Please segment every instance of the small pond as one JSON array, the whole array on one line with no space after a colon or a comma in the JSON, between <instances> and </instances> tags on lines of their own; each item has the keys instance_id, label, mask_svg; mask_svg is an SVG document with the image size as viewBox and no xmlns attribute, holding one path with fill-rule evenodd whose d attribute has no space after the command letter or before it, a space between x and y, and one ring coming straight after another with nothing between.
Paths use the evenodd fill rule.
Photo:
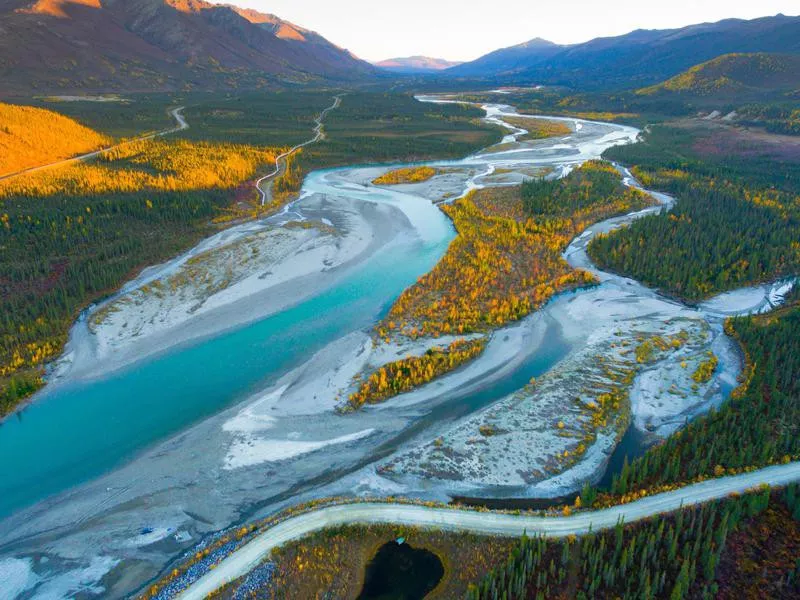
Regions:
<instances>
[{"instance_id":1,"label":"small pond","mask_svg":"<svg viewBox=\"0 0 800 600\"><path fill-rule=\"evenodd\" d=\"M381 546L367 566L364 586L358 600L421 600L434 589L444 575L444 568L439 557L431 551L420 548L414 548L407 543L392 541Z\"/></svg>"}]
</instances>

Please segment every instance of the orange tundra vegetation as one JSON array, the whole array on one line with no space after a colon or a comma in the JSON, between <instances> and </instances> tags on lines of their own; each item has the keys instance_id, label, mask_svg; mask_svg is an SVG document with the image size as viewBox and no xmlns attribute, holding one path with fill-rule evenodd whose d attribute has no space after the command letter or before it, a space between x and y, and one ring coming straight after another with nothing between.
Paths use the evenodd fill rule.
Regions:
<instances>
[{"instance_id":1,"label":"orange tundra vegetation","mask_svg":"<svg viewBox=\"0 0 800 600\"><path fill-rule=\"evenodd\" d=\"M349 396L349 402L352 408L358 408L367 403L377 403L422 385L472 359L479 355L485 347L485 340L481 338L471 340L461 339L453 341L445 350L437 347L429 349L423 356L413 356L386 364L370 375L368 379L362 383L358 391Z\"/></svg>"},{"instance_id":2,"label":"orange tundra vegetation","mask_svg":"<svg viewBox=\"0 0 800 600\"><path fill-rule=\"evenodd\" d=\"M561 255L569 242L589 225L600 220L646 206L653 202L645 194L621 186L618 173L611 166L599 161L591 161L561 181L525 184L520 187L485 188L442 208L453 220L458 233L445 255L435 268L402 293L386 317L376 328L382 339L398 334L412 338L488 331L523 317L540 307L558 292L594 283L593 275L585 271L572 269Z\"/></svg>"},{"instance_id":3,"label":"orange tundra vegetation","mask_svg":"<svg viewBox=\"0 0 800 600\"><path fill-rule=\"evenodd\" d=\"M84 126L71 119L49 110L27 106L20 106L0 103L0 177L95 150L111 143L111 139Z\"/></svg>"}]
</instances>

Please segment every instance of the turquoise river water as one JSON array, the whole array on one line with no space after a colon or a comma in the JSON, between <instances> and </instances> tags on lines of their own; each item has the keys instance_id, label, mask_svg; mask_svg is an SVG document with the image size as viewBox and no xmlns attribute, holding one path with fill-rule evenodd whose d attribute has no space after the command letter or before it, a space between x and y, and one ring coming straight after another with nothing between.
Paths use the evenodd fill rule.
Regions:
<instances>
[{"instance_id":1,"label":"turquoise river water","mask_svg":"<svg viewBox=\"0 0 800 600\"><path fill-rule=\"evenodd\" d=\"M401 291L434 266L455 234L451 227L451 235L433 243L410 242L374 257L367 265L322 293L288 309L228 333L151 358L106 378L58 385L0 427L0 455L14 458L0 464L0 517L112 469L146 447L243 398L306 359L317 350L346 333L369 327ZM397 260L397 252L402 252L402 260Z\"/></svg>"}]
</instances>

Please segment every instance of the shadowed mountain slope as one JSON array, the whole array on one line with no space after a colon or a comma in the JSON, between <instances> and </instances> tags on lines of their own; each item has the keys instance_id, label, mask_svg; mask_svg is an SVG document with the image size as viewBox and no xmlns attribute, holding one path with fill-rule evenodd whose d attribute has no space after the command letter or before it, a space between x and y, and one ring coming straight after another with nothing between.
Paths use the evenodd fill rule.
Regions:
<instances>
[{"instance_id":1,"label":"shadowed mountain slope","mask_svg":"<svg viewBox=\"0 0 800 600\"><path fill-rule=\"evenodd\" d=\"M197 0L46 0L30 1L8 0L0 8L0 76L5 93L25 93L30 91L194 89L265 86L276 82L305 82L323 79L351 80L374 74L374 68L316 34L273 16Z\"/></svg>"},{"instance_id":2,"label":"shadowed mountain slope","mask_svg":"<svg viewBox=\"0 0 800 600\"><path fill-rule=\"evenodd\" d=\"M800 17L778 15L751 20L730 19L714 23L705 23L672 30L637 30L622 36L596 39L572 46L558 46L539 40L497 51L473 61L446 71L447 75L494 78L514 83L534 83L571 86L587 89L610 88L637 88L659 83L699 63L725 54L766 52L795 54L800 53Z\"/></svg>"}]
</instances>

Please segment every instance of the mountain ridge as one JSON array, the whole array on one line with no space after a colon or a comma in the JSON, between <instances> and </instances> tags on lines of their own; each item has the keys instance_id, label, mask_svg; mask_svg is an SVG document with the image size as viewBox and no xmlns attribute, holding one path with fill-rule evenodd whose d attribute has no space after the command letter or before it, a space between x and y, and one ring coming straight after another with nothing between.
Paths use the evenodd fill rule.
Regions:
<instances>
[{"instance_id":1,"label":"mountain ridge","mask_svg":"<svg viewBox=\"0 0 800 600\"><path fill-rule=\"evenodd\" d=\"M6 89L22 93L34 91L207 89L239 86L260 87L278 83L299 83L327 79L352 80L377 73L374 67L333 44L320 35L274 16L199 0L40 0L25 2L11 0L0 11L0 74Z\"/></svg>"},{"instance_id":2,"label":"mountain ridge","mask_svg":"<svg viewBox=\"0 0 800 600\"><path fill-rule=\"evenodd\" d=\"M434 72L439 71L460 65L463 62L457 61L450 61L445 59L432 57L421 55L414 55L406 57L399 57L387 59L373 63L376 66L386 70L398 72Z\"/></svg>"},{"instance_id":3,"label":"mountain ridge","mask_svg":"<svg viewBox=\"0 0 800 600\"><path fill-rule=\"evenodd\" d=\"M459 77L465 76L490 78L515 83L534 83L587 88L638 88L659 83L701 62L734 52L800 53L800 17L780 15L749 20L728 19L713 23L702 23L674 29L658 30L639 29L620 36L597 38L579 44L541 48L537 46L526 47L527 43L495 51L469 63L444 71L445 75Z\"/></svg>"},{"instance_id":4,"label":"mountain ridge","mask_svg":"<svg viewBox=\"0 0 800 600\"><path fill-rule=\"evenodd\" d=\"M485 75L488 70L496 72L512 71L524 62L530 64L543 61L555 55L565 47L541 38L537 37L520 44L498 49L471 61L446 70L447 75L468 77Z\"/></svg>"}]
</instances>

